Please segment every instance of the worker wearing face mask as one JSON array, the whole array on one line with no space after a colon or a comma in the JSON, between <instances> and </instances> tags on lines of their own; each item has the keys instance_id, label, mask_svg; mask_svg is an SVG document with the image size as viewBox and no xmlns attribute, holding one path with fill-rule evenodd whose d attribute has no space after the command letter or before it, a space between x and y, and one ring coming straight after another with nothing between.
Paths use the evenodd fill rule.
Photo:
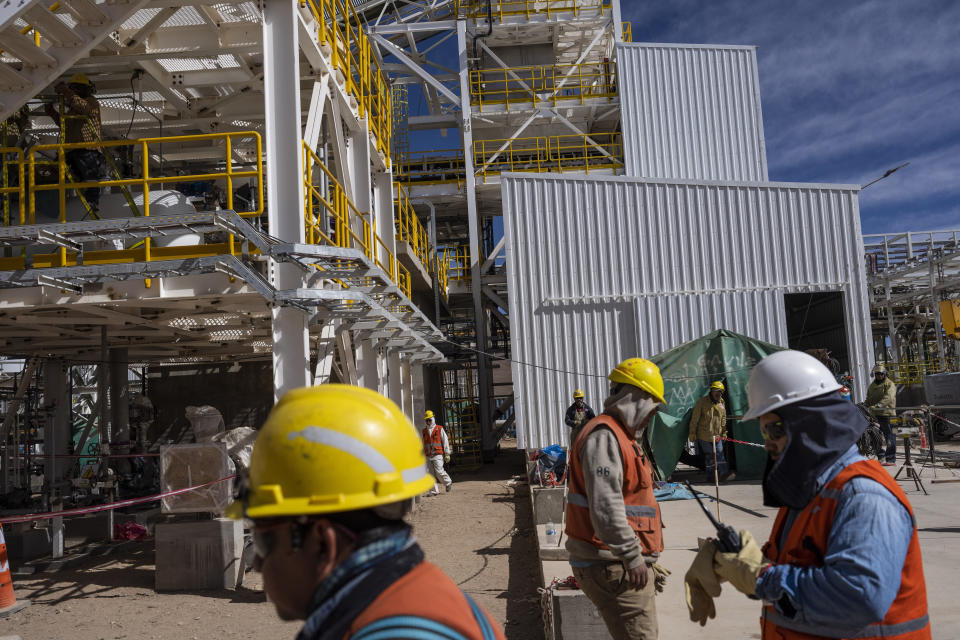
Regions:
<instances>
[{"instance_id":1,"label":"worker wearing face mask","mask_svg":"<svg viewBox=\"0 0 960 640\"><path fill-rule=\"evenodd\" d=\"M434 496L439 494L438 483L443 483L446 492L450 492L452 488L452 481L449 475L444 469L444 463L450 463L451 450L447 435L442 425L436 424L433 410L427 410L424 415L425 425L422 431L423 446L429 469L436 481L434 487L427 495Z\"/></svg>"},{"instance_id":2,"label":"worker wearing face mask","mask_svg":"<svg viewBox=\"0 0 960 640\"><path fill-rule=\"evenodd\" d=\"M719 552L711 541L703 545L686 579L691 619L703 623L716 612L711 598L720 594L720 582L729 581L738 591L762 601L761 631L764 638L791 640L830 638L925 640L931 639L924 575L914 512L903 490L877 461L867 460L857 451L857 441L868 424L856 406L839 395L840 384L823 364L803 352L785 350L766 357L752 369L747 389L749 408L743 419L759 419L769 458L763 481L764 505L780 508L768 540L761 548L748 530L740 530L741 550L735 553Z\"/></svg>"}]
</instances>

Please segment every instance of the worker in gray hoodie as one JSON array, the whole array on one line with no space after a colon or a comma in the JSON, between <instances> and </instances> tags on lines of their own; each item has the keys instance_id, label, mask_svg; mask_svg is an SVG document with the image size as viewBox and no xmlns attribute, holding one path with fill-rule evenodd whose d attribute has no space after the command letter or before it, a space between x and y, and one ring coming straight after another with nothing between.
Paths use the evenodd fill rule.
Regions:
<instances>
[{"instance_id":1,"label":"worker in gray hoodie","mask_svg":"<svg viewBox=\"0 0 960 640\"><path fill-rule=\"evenodd\" d=\"M574 577L601 614L614 640L657 639L658 627L654 597L656 591L662 591L667 573L656 562L663 547L660 511L654 495L653 465L638 443L664 399L663 381L657 365L640 358L631 358L619 364L608 377L612 384L609 397L604 401L604 412L586 424L573 444L569 458L570 480L566 516L566 544Z\"/></svg>"}]
</instances>

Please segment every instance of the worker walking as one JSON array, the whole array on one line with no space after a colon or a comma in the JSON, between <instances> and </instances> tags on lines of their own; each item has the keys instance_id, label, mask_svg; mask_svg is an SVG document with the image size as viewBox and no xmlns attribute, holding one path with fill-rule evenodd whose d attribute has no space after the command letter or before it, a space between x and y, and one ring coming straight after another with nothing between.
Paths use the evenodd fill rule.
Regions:
<instances>
[{"instance_id":1,"label":"worker walking","mask_svg":"<svg viewBox=\"0 0 960 640\"><path fill-rule=\"evenodd\" d=\"M566 544L574 577L601 614L614 640L654 639L659 635L654 591L662 590L666 572L655 563L664 547L659 507L654 496L652 461L644 455L638 443L664 399L663 381L656 365L640 357L622 361L610 374L611 391L604 403L604 412L585 425L572 445L566 520Z\"/></svg>"},{"instance_id":2,"label":"worker walking","mask_svg":"<svg viewBox=\"0 0 960 640\"><path fill-rule=\"evenodd\" d=\"M504 639L503 632L490 616L437 567L426 561L409 524L404 521L414 498L432 485L414 428L395 404L372 390L345 385L329 384L287 392L273 409L254 443L248 479L227 515L252 521L256 569L262 573L264 589L281 619L305 621L297 640L368 638L466 638L470 640Z\"/></svg>"},{"instance_id":3,"label":"worker walking","mask_svg":"<svg viewBox=\"0 0 960 640\"><path fill-rule=\"evenodd\" d=\"M886 368L878 363L873 369L874 381L867 387L865 404L877 420L886 440L885 462L881 463L885 466L894 466L896 461L896 437L893 432L890 419L896 415L896 386L893 381L888 378Z\"/></svg>"},{"instance_id":4,"label":"worker walking","mask_svg":"<svg viewBox=\"0 0 960 640\"><path fill-rule=\"evenodd\" d=\"M584 396L584 392L580 389L576 389L573 395L573 403L567 408L565 416L565 425L571 429L569 442L572 445L583 426L590 420L597 416L593 409L585 403Z\"/></svg>"},{"instance_id":5,"label":"worker walking","mask_svg":"<svg viewBox=\"0 0 960 640\"><path fill-rule=\"evenodd\" d=\"M438 483L443 483L446 492L450 492L452 488L452 480L444 468L444 463L450 463L451 450L446 432L442 426L436 424L433 410L426 410L424 417L426 426L422 430L423 447L429 469L436 481L433 488L427 495L434 496L439 494Z\"/></svg>"},{"instance_id":6,"label":"worker walking","mask_svg":"<svg viewBox=\"0 0 960 640\"><path fill-rule=\"evenodd\" d=\"M84 73L74 73L67 84L62 82L56 85L56 91L61 97L65 113L60 113L52 103L45 103L46 114L64 131L63 142L69 144L98 142L102 140L100 105L94 94L96 89ZM68 149L64 157L76 182L89 182L99 180L103 175L106 161L98 146ZM83 197L95 212L99 209L100 191L99 187L90 187L83 190Z\"/></svg>"},{"instance_id":7,"label":"worker walking","mask_svg":"<svg viewBox=\"0 0 960 640\"><path fill-rule=\"evenodd\" d=\"M704 624L715 613L711 596L719 595L719 583L727 579L738 591L762 600L761 634L765 639L810 640L817 638L895 638L899 640L926 640L931 638L924 576L915 515L905 494L884 468L858 454L857 441L868 424L855 405L839 396L840 384L823 364L805 353L787 350L768 355L752 369L747 388L749 409L743 419L758 418L770 459L762 482L765 505L780 508L769 538L762 549L747 530L740 531L741 551L719 553L711 541L703 545L686 579L691 618Z\"/></svg>"},{"instance_id":8,"label":"worker walking","mask_svg":"<svg viewBox=\"0 0 960 640\"><path fill-rule=\"evenodd\" d=\"M723 395L725 388L721 381L714 381L710 386L708 395L700 398L694 406L689 426L689 440L695 443L699 451L704 457L707 482L712 482L716 471L720 481L728 481L735 477L734 473L730 472L725 457L722 437L726 437L726 411Z\"/></svg>"}]
</instances>

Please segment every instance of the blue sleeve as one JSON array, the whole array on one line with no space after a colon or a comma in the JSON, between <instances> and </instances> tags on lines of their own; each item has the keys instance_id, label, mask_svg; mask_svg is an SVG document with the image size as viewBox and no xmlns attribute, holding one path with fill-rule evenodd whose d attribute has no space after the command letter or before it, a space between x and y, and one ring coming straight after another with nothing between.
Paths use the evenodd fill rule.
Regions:
<instances>
[{"instance_id":1,"label":"blue sleeve","mask_svg":"<svg viewBox=\"0 0 960 640\"><path fill-rule=\"evenodd\" d=\"M596 415L593 409L587 405L586 408L587 418L590 420L595 419Z\"/></svg>"},{"instance_id":2,"label":"blue sleeve","mask_svg":"<svg viewBox=\"0 0 960 640\"><path fill-rule=\"evenodd\" d=\"M781 614L803 623L829 625L835 628L858 628L882 620L894 600L899 589L902 569L913 533L914 526L908 511L888 490L871 479L860 477L847 482L841 493L824 556L824 566L803 568L791 565L774 565L757 580L756 595L763 600L772 603ZM781 607L785 596L790 606Z\"/></svg>"},{"instance_id":3,"label":"blue sleeve","mask_svg":"<svg viewBox=\"0 0 960 640\"><path fill-rule=\"evenodd\" d=\"M574 421L573 417L574 409L573 404L566 410L565 421L566 426L570 427L574 427Z\"/></svg>"}]
</instances>

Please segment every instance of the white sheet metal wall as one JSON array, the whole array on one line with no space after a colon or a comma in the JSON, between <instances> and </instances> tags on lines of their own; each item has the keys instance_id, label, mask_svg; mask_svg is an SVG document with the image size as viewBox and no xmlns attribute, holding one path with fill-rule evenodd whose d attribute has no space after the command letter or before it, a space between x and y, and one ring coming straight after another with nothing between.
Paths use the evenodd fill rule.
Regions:
<instances>
[{"instance_id":1,"label":"white sheet metal wall","mask_svg":"<svg viewBox=\"0 0 960 640\"><path fill-rule=\"evenodd\" d=\"M514 388L516 397L518 446L529 448L567 442L563 416L574 389L582 386L589 402L598 412L607 388L605 374L621 359L637 355L650 356L721 328L787 346L784 293L842 290L852 376L867 380L872 347L857 194L855 186L778 183L725 185L684 181L661 181L619 177L581 179L561 176L508 174L503 181L504 229L507 241Z\"/></svg>"},{"instance_id":2,"label":"white sheet metal wall","mask_svg":"<svg viewBox=\"0 0 960 640\"><path fill-rule=\"evenodd\" d=\"M626 175L649 178L738 181L767 181L767 168L755 47L632 43L618 44L616 50Z\"/></svg>"}]
</instances>

